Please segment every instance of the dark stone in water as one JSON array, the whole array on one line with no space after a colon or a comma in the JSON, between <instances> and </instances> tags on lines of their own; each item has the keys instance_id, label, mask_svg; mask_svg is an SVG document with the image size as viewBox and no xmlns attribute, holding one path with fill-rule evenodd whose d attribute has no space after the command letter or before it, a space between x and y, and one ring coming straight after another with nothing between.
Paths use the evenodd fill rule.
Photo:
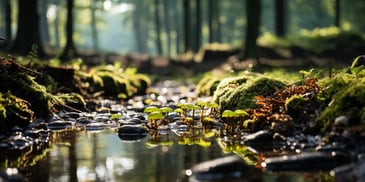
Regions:
<instances>
[{"instance_id":1,"label":"dark stone in water","mask_svg":"<svg viewBox=\"0 0 365 182\"><path fill-rule=\"evenodd\" d=\"M365 181L365 160L363 160L347 165L338 167L331 171L330 174L335 177L335 181L342 182L362 181Z\"/></svg>"},{"instance_id":2,"label":"dark stone in water","mask_svg":"<svg viewBox=\"0 0 365 182\"><path fill-rule=\"evenodd\" d=\"M47 127L49 128L47 129L56 130L60 130L68 128L72 126L72 123L68 121L56 120L57 121L53 121L49 123L48 123Z\"/></svg>"},{"instance_id":3,"label":"dark stone in water","mask_svg":"<svg viewBox=\"0 0 365 182\"><path fill-rule=\"evenodd\" d=\"M200 181L223 180L228 180L242 177L243 173L244 173L254 169L253 168L247 165L240 157L235 155L230 155L232 156L228 156L211 160L209 161L203 162L194 166L190 169L185 172L186 175L191 177L193 182L194 181Z\"/></svg>"},{"instance_id":4,"label":"dark stone in water","mask_svg":"<svg viewBox=\"0 0 365 182\"><path fill-rule=\"evenodd\" d=\"M247 145L260 145L269 143L273 143L273 136L272 132L270 132L266 130L262 130L255 133L248 135L244 137L244 143Z\"/></svg>"},{"instance_id":5,"label":"dark stone in water","mask_svg":"<svg viewBox=\"0 0 365 182\"><path fill-rule=\"evenodd\" d=\"M132 118L130 119L129 119L125 122L129 123L140 124L144 122L140 119L138 118Z\"/></svg>"},{"instance_id":6,"label":"dark stone in water","mask_svg":"<svg viewBox=\"0 0 365 182\"><path fill-rule=\"evenodd\" d=\"M148 130L145 128L139 125L123 125L125 126L121 126L118 130L118 135L121 140L128 141L135 141L143 138L147 136L148 134Z\"/></svg>"},{"instance_id":7,"label":"dark stone in water","mask_svg":"<svg viewBox=\"0 0 365 182\"><path fill-rule=\"evenodd\" d=\"M87 117L79 117L76 121L77 123L85 125L86 124L88 124L92 121Z\"/></svg>"},{"instance_id":8,"label":"dark stone in water","mask_svg":"<svg viewBox=\"0 0 365 182\"><path fill-rule=\"evenodd\" d=\"M86 130L90 131L94 131L103 130L105 128L105 124L100 122L93 122L86 125Z\"/></svg>"},{"instance_id":9,"label":"dark stone in water","mask_svg":"<svg viewBox=\"0 0 365 182\"><path fill-rule=\"evenodd\" d=\"M18 169L14 168L7 168L7 169L0 171L0 181L3 182L21 182L25 181L23 176L18 172Z\"/></svg>"},{"instance_id":10,"label":"dark stone in water","mask_svg":"<svg viewBox=\"0 0 365 182\"><path fill-rule=\"evenodd\" d=\"M287 155L279 157L275 157L266 159L262 166L271 171L311 171L326 170L330 170L336 167L349 163L350 161L349 157L343 153L338 153L334 152L331 154L320 152L313 152L311 153L304 153L292 155Z\"/></svg>"}]
</instances>

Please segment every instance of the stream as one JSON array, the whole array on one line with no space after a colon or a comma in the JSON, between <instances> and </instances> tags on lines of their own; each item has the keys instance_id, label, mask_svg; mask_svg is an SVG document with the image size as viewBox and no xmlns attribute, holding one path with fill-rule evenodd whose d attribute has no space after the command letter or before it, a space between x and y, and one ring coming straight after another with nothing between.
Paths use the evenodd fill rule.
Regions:
<instances>
[{"instance_id":1,"label":"stream","mask_svg":"<svg viewBox=\"0 0 365 182\"><path fill-rule=\"evenodd\" d=\"M172 122L166 127L159 128L156 133L140 133L140 126L147 122L147 115L142 112L148 99L149 104L156 104L172 106L179 102L190 102L194 94L193 88L165 83L157 87L161 95L151 95L147 97L137 97L127 103L120 104L116 102L105 100L100 101L93 111L82 113L68 112L55 114L50 122L37 121L28 131L20 131L14 128L10 145L4 142L0 143L1 151L0 161L2 168L0 175L0 181L50 181L54 182L73 181L85 182L96 181L161 182L184 181L322 181L334 181L334 176L330 174L330 169L348 163L348 158L342 163L336 159L342 159L339 150L333 147L325 150L329 150L331 155L336 154L341 158L329 157L325 155L311 155L292 159L297 170L287 170L292 164L281 159L277 162L273 160L271 170L267 170L260 159L280 156L286 154L290 150L299 153L303 150L314 151L306 148L311 147L322 138L315 136L311 137L307 136L301 138L297 136L286 138L286 144L290 148L278 150L263 143L256 149L245 145L241 140L245 138L247 144L268 136L265 132L235 136L239 140L235 141L220 135L221 131L217 128L208 130L199 126L186 129L183 124L178 125L179 121ZM300 170L300 165L306 165L310 167L315 164L329 169ZM124 115L117 122L111 118L113 113L120 113ZM121 131L122 126L136 126L138 130L134 127ZM129 135L120 135L131 131L136 133ZM201 163L210 162L207 168ZM297 144L304 139L309 141ZM33 146L35 142L42 144ZM265 147L264 151L257 150Z\"/></svg>"}]
</instances>

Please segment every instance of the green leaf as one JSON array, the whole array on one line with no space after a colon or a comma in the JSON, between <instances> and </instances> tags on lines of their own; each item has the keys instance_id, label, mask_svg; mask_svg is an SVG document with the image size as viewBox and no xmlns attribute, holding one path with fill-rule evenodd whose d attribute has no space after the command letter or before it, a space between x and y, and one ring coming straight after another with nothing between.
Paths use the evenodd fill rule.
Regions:
<instances>
[{"instance_id":1,"label":"green leaf","mask_svg":"<svg viewBox=\"0 0 365 182\"><path fill-rule=\"evenodd\" d=\"M148 115L148 119L151 120L157 120L165 118L164 117L164 116L161 112L157 111L155 112L153 112Z\"/></svg>"},{"instance_id":2,"label":"green leaf","mask_svg":"<svg viewBox=\"0 0 365 182\"><path fill-rule=\"evenodd\" d=\"M246 111L241 109L238 109L234 111L236 113L238 117L242 117L250 115L246 112Z\"/></svg>"},{"instance_id":3,"label":"green leaf","mask_svg":"<svg viewBox=\"0 0 365 182\"><path fill-rule=\"evenodd\" d=\"M163 113L167 113L174 112L172 111L174 110L169 107L163 107L159 109L161 110L160 111Z\"/></svg>"},{"instance_id":4,"label":"green leaf","mask_svg":"<svg viewBox=\"0 0 365 182\"><path fill-rule=\"evenodd\" d=\"M160 109L155 106L148 106L150 107L146 107L143 112L146 113L150 113L160 111Z\"/></svg>"},{"instance_id":5,"label":"green leaf","mask_svg":"<svg viewBox=\"0 0 365 182\"><path fill-rule=\"evenodd\" d=\"M225 110L222 114L223 119L224 118L231 117L238 117L237 113L236 113L233 111L229 110Z\"/></svg>"}]
</instances>

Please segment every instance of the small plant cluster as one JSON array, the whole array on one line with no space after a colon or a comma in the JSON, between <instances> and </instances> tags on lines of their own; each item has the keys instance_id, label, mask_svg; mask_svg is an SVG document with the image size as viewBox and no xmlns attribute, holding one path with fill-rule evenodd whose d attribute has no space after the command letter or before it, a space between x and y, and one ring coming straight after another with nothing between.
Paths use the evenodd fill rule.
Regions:
<instances>
[{"instance_id":1,"label":"small plant cluster","mask_svg":"<svg viewBox=\"0 0 365 182\"><path fill-rule=\"evenodd\" d=\"M256 131L262 129L269 128L283 134L291 134L293 126L293 115L295 115L296 120L299 120L313 112L313 105L316 101L316 95L321 89L316 83L316 79L312 78L305 78L303 82L290 85L285 87L283 90L277 89L275 93L270 97L258 96L253 96L257 107L243 110L238 109L237 111L225 110L222 114L222 119L227 126L225 127L227 131L234 132L235 129L240 128L248 129L250 131Z\"/></svg>"},{"instance_id":2,"label":"small plant cluster","mask_svg":"<svg viewBox=\"0 0 365 182\"><path fill-rule=\"evenodd\" d=\"M184 122L187 126L191 127L195 126L195 122L200 122L204 125L208 125L215 120L218 115L218 105L215 103L203 102L199 102L195 104L190 104L182 103L178 104L175 109L168 107L163 107L149 106L144 109L144 113L148 113L148 124L147 126L149 129L156 130L162 125L167 125L175 118L170 118L169 115L171 113L176 113L180 121Z\"/></svg>"}]
</instances>

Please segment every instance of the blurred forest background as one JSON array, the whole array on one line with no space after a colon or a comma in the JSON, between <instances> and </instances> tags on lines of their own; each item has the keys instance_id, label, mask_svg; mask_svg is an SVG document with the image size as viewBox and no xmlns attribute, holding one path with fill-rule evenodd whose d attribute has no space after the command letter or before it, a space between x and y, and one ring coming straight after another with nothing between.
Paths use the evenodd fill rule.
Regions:
<instances>
[{"instance_id":1,"label":"blurred forest background","mask_svg":"<svg viewBox=\"0 0 365 182\"><path fill-rule=\"evenodd\" d=\"M68 59L80 54L145 54L155 56L175 57L188 52L197 53L203 47L216 43L215 45L226 45L231 48L239 48L247 51L240 55L244 58L258 56L254 48L252 52L248 49L255 46L276 48L281 47L290 48L295 54L305 50L318 54L327 51L327 55L333 54L337 51L350 51L349 56L355 56L364 51L365 20L365 1L361 0L220 0L20 0L16 1L8 0L0 0L0 37L7 39L0 40L1 52L26 55L33 49L38 50L38 56L62 57Z\"/></svg>"}]
</instances>

